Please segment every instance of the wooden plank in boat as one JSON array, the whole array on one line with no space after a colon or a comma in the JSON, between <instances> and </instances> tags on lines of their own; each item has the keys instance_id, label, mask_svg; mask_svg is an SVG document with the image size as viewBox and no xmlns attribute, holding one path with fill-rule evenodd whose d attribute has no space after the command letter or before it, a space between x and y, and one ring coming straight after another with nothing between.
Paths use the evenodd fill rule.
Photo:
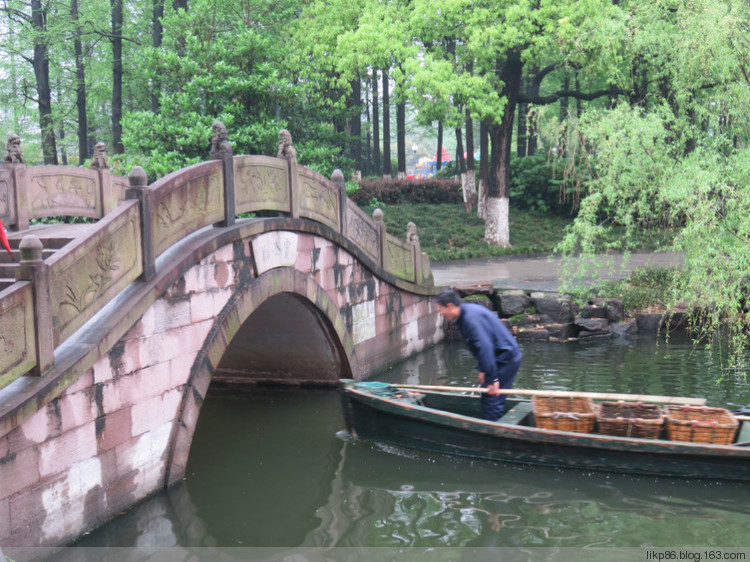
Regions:
<instances>
[{"instance_id":1,"label":"wooden plank in boat","mask_svg":"<svg viewBox=\"0 0 750 562\"><path fill-rule=\"evenodd\" d=\"M519 402L512 408L507 411L498 421L499 423L514 424L518 424L528 415L532 412L532 406L530 402Z\"/></svg>"}]
</instances>

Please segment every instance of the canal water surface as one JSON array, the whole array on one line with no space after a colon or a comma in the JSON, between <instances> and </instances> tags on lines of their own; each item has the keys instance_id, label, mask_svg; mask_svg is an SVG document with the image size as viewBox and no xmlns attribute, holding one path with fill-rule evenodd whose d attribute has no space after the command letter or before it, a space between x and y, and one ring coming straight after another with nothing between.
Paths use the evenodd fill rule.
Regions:
<instances>
[{"instance_id":1,"label":"canal water surface","mask_svg":"<svg viewBox=\"0 0 750 562\"><path fill-rule=\"evenodd\" d=\"M750 483L645 477L497 463L445 456L352 439L346 431L336 390L242 390L213 388L202 409L184 481L131 510L78 542L80 546L344 547L349 546L481 547L690 546L742 547L750 545ZM524 344L524 362L516 383L517 388L705 396L709 405L731 408L750 405L750 385L724 366L718 353L677 338L657 345L653 337L564 344ZM475 384L474 362L463 343L445 342L372 378L390 382L464 386Z\"/></svg>"}]
</instances>

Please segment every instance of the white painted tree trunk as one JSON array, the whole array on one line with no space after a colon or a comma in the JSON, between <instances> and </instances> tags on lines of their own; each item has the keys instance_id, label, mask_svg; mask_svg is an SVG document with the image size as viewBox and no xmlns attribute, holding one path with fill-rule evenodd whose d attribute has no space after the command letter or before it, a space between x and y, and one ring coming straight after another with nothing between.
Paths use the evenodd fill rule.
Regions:
<instances>
[{"instance_id":1,"label":"white painted tree trunk","mask_svg":"<svg viewBox=\"0 0 750 562\"><path fill-rule=\"evenodd\" d=\"M463 198L466 212L471 213L476 200L475 191L475 187L474 170L467 170L467 172L461 175L461 179Z\"/></svg>"},{"instance_id":2,"label":"white painted tree trunk","mask_svg":"<svg viewBox=\"0 0 750 562\"><path fill-rule=\"evenodd\" d=\"M477 213L479 218L486 220L487 189L487 181L480 179L478 187L478 192Z\"/></svg>"},{"instance_id":3,"label":"white painted tree trunk","mask_svg":"<svg viewBox=\"0 0 750 562\"><path fill-rule=\"evenodd\" d=\"M511 246L509 238L509 198L505 197L498 198L488 197L486 202L485 213L485 241L490 245L507 248Z\"/></svg>"}]
</instances>

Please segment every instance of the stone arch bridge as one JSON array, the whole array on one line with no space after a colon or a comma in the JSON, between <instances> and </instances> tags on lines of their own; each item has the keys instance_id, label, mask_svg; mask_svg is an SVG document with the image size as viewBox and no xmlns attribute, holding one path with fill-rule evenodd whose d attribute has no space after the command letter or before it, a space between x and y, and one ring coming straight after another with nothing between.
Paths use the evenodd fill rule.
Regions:
<instances>
[{"instance_id":1,"label":"stone arch bridge","mask_svg":"<svg viewBox=\"0 0 750 562\"><path fill-rule=\"evenodd\" d=\"M0 168L0 220L11 229L14 262L4 252L0 262L0 478L0 544L6 547L64 544L183 476L200 407L211 381L334 384L341 377L360 378L438 342L444 336L432 297L436 294L428 260L413 235L408 242L388 234L378 210L371 219L347 199L340 171L330 180L297 164L293 151L288 157L234 156L226 143L212 150L212 159L175 172L148 186L144 170L136 167L127 179L113 176L105 166L89 169L8 164ZM94 224L28 227L33 218L69 215L98 219ZM254 212L255 218L236 218Z\"/></svg>"}]
</instances>

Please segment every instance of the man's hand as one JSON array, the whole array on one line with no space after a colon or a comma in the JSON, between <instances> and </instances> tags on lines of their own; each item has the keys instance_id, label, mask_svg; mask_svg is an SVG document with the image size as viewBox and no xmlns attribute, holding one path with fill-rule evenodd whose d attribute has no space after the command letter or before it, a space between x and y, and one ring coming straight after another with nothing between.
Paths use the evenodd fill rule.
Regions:
<instances>
[{"instance_id":1,"label":"man's hand","mask_svg":"<svg viewBox=\"0 0 750 562\"><path fill-rule=\"evenodd\" d=\"M488 389L488 394L494 396L501 395L500 390L499 381L494 381L496 382L492 384L487 387Z\"/></svg>"},{"instance_id":2,"label":"man's hand","mask_svg":"<svg viewBox=\"0 0 750 562\"><path fill-rule=\"evenodd\" d=\"M483 372L479 372L478 376L479 382L479 384L483 386L485 382L485 373Z\"/></svg>"}]
</instances>

